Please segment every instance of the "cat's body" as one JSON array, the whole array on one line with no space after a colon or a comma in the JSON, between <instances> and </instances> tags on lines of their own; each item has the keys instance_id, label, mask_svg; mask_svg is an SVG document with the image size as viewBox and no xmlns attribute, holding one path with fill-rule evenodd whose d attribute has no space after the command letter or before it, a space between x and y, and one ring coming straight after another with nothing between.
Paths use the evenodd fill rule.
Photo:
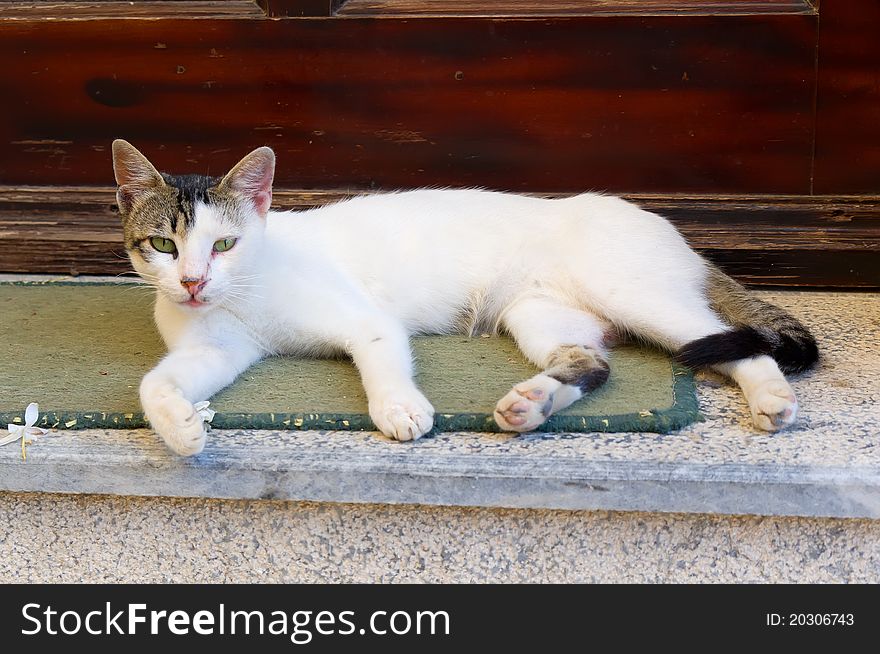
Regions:
<instances>
[{"instance_id":1,"label":"cat's body","mask_svg":"<svg viewBox=\"0 0 880 654\"><path fill-rule=\"evenodd\" d=\"M496 407L495 419L504 430L527 431L596 387L609 377L604 350L618 334L630 335L682 353L685 362L716 366L741 383L758 427L775 430L793 422L798 404L771 354L794 370L815 362L815 343L803 327L787 314L756 299L699 257L667 221L618 198L594 194L552 200L475 190L426 190L365 196L304 212L268 212L274 156L265 147L250 154L223 180L158 177L151 165L127 143L116 141L113 150L128 248L136 270L157 287L156 322L171 352L142 382L141 396L148 419L174 451L188 455L202 450L205 428L191 404L211 396L259 358L272 354L351 356L361 373L374 422L386 434L402 441L420 437L431 428L433 409L413 383L408 337L414 334L505 332L512 335L527 358L546 371L516 386ZM211 247L232 242L220 252Z\"/></svg>"},{"instance_id":2,"label":"cat's body","mask_svg":"<svg viewBox=\"0 0 880 654\"><path fill-rule=\"evenodd\" d=\"M254 295L220 308L233 310L245 303L263 327L253 334L269 352L291 354L323 353L329 346L327 328L354 312L376 311L399 322L409 334L494 332L503 310L525 296L556 298L560 302L606 315L624 317L651 295L686 304L700 289L694 284L705 266L667 221L614 197L591 195L551 200L474 190L425 190L360 197L304 212L269 212L258 264L245 273ZM174 321L175 312L182 324L207 318L160 296L160 328ZM641 233L643 240L626 242L620 238L620 231Z\"/></svg>"}]
</instances>

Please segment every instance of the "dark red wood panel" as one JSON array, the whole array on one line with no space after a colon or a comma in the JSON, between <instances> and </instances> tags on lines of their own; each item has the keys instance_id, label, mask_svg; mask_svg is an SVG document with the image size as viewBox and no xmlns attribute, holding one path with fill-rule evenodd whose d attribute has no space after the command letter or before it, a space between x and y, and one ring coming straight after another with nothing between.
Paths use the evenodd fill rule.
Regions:
<instances>
[{"instance_id":1,"label":"dark red wood panel","mask_svg":"<svg viewBox=\"0 0 880 654\"><path fill-rule=\"evenodd\" d=\"M356 189L472 185L511 190L566 191L605 189L624 192L809 193L812 144L816 16L812 15L547 18L542 20L438 19L262 19L0 20L0 59L4 64L0 118L0 183L16 185L110 184L109 143L118 136L130 139L164 170L221 173L252 147L268 144L277 150L279 187Z\"/></svg>"},{"instance_id":2,"label":"dark red wood panel","mask_svg":"<svg viewBox=\"0 0 880 654\"><path fill-rule=\"evenodd\" d=\"M876 0L822 0L821 5L815 167L813 191L818 194L835 193L874 194L880 192L880 3Z\"/></svg>"}]
</instances>

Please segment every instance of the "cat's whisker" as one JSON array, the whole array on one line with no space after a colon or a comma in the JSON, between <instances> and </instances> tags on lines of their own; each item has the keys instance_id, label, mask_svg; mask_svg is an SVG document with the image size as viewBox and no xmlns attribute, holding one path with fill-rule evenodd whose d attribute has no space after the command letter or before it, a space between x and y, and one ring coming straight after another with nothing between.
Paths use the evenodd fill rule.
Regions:
<instances>
[{"instance_id":1,"label":"cat's whisker","mask_svg":"<svg viewBox=\"0 0 880 654\"><path fill-rule=\"evenodd\" d=\"M262 274L242 274L234 273L230 275L230 279L252 279L262 277Z\"/></svg>"},{"instance_id":2,"label":"cat's whisker","mask_svg":"<svg viewBox=\"0 0 880 654\"><path fill-rule=\"evenodd\" d=\"M131 278L132 283L138 284L149 283L156 283L160 282L160 277L142 276L139 278Z\"/></svg>"},{"instance_id":3,"label":"cat's whisker","mask_svg":"<svg viewBox=\"0 0 880 654\"><path fill-rule=\"evenodd\" d=\"M259 299L261 300L266 299L262 296L253 294L247 294L237 293L233 291L227 291L225 296L235 299L242 300Z\"/></svg>"},{"instance_id":4,"label":"cat's whisker","mask_svg":"<svg viewBox=\"0 0 880 654\"><path fill-rule=\"evenodd\" d=\"M237 303L242 303L247 302L253 300L263 300L266 298L258 297L243 297L231 296L227 295L225 299L230 300Z\"/></svg>"},{"instance_id":5,"label":"cat's whisker","mask_svg":"<svg viewBox=\"0 0 880 654\"><path fill-rule=\"evenodd\" d=\"M142 289L137 289L141 291L140 295L144 297L149 297L155 295L155 293L153 289L148 289L140 288ZM133 294L130 292L134 289L126 289L129 295Z\"/></svg>"},{"instance_id":6,"label":"cat's whisker","mask_svg":"<svg viewBox=\"0 0 880 654\"><path fill-rule=\"evenodd\" d=\"M125 283L119 283L118 286L129 287L135 287L154 286L158 284L158 280L133 279Z\"/></svg>"},{"instance_id":7,"label":"cat's whisker","mask_svg":"<svg viewBox=\"0 0 880 654\"><path fill-rule=\"evenodd\" d=\"M228 283L224 285L225 289L241 291L248 293L254 290L260 290L267 288L261 284L248 284L232 283Z\"/></svg>"},{"instance_id":8,"label":"cat's whisker","mask_svg":"<svg viewBox=\"0 0 880 654\"><path fill-rule=\"evenodd\" d=\"M152 288L156 288L156 285L151 283L142 282L142 283L123 284L119 284L118 286L125 289L137 289Z\"/></svg>"}]
</instances>

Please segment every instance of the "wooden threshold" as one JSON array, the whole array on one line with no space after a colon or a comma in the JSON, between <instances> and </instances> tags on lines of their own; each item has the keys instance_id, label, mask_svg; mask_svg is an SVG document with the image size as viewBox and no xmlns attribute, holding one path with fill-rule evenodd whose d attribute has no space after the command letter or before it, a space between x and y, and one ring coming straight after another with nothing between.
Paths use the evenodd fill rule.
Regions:
<instances>
[{"instance_id":1,"label":"wooden threshold","mask_svg":"<svg viewBox=\"0 0 880 654\"><path fill-rule=\"evenodd\" d=\"M880 289L880 196L697 196L650 194L631 194L625 197L672 220L693 246L746 284L864 289ZM0 273L120 274L130 269L123 247L114 190L108 187L0 187ZM356 193L351 191L280 189L273 195L276 208L303 209L341 200Z\"/></svg>"},{"instance_id":2,"label":"wooden threshold","mask_svg":"<svg viewBox=\"0 0 880 654\"><path fill-rule=\"evenodd\" d=\"M491 18L561 16L614 16L713 15L724 16L764 14L789 14L810 15L818 13L814 3L806 0L559 0L444 0L348 0L335 12L342 17L407 18L455 17L486 17Z\"/></svg>"},{"instance_id":3,"label":"wooden threshold","mask_svg":"<svg viewBox=\"0 0 880 654\"><path fill-rule=\"evenodd\" d=\"M153 20L164 19L223 19L264 18L265 14L253 0L163 1L146 1L130 2L112 1L94 2L0 2L0 20L36 20L67 21L125 19Z\"/></svg>"},{"instance_id":4,"label":"wooden threshold","mask_svg":"<svg viewBox=\"0 0 880 654\"><path fill-rule=\"evenodd\" d=\"M818 13L815 2L808 0L482 0L307 0L184 0L177 1L143 0L136 2L103 0L97 1L45 2L18 2L0 1L0 19L46 19L54 21L108 19L136 19L261 18L284 19L313 18L428 18L447 17L518 18L612 16L661 16L814 15Z\"/></svg>"}]
</instances>

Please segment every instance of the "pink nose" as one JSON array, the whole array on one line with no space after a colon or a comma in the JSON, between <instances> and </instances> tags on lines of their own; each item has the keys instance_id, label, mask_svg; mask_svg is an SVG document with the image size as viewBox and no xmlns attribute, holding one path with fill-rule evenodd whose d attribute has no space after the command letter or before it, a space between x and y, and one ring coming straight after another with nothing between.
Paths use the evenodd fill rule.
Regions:
<instances>
[{"instance_id":1,"label":"pink nose","mask_svg":"<svg viewBox=\"0 0 880 654\"><path fill-rule=\"evenodd\" d=\"M181 285L194 297L203 289L207 282L207 280L203 278L184 278L180 280Z\"/></svg>"}]
</instances>

